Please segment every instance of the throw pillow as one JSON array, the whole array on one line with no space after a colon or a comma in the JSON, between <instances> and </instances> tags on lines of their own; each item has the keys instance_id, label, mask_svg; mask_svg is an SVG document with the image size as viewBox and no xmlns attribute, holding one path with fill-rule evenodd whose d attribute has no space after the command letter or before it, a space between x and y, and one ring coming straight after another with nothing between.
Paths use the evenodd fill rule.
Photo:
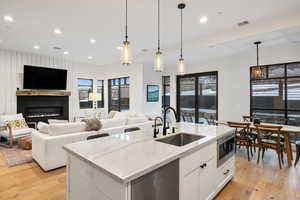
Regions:
<instances>
[{"instance_id":1,"label":"throw pillow","mask_svg":"<svg viewBox=\"0 0 300 200\"><path fill-rule=\"evenodd\" d=\"M82 122L85 122L87 126L86 127L86 131L97 131L101 129L102 128L102 124L101 123L98 119L94 118L89 118L91 119L83 119Z\"/></svg>"},{"instance_id":2,"label":"throw pillow","mask_svg":"<svg viewBox=\"0 0 300 200\"><path fill-rule=\"evenodd\" d=\"M11 120L7 121L7 124L13 129L17 129L28 128L28 126L25 120L23 119L19 119L21 120Z\"/></svg>"}]
</instances>

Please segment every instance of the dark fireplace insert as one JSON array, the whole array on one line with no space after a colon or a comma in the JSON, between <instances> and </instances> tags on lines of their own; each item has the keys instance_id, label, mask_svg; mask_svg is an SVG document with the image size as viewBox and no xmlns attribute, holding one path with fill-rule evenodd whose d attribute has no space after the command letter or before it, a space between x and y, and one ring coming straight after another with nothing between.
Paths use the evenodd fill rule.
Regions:
<instances>
[{"instance_id":1,"label":"dark fireplace insert","mask_svg":"<svg viewBox=\"0 0 300 200\"><path fill-rule=\"evenodd\" d=\"M27 122L37 122L41 121L47 123L49 118L50 119L54 119L67 120L69 119L69 97L67 96L18 96L17 99L17 111L18 113L22 113L24 117Z\"/></svg>"}]
</instances>

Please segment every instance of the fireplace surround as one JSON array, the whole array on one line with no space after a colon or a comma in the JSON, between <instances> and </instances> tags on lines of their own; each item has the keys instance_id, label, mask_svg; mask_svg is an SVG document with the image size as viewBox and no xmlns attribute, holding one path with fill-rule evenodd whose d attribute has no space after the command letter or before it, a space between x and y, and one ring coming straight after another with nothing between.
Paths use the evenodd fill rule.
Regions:
<instances>
[{"instance_id":1,"label":"fireplace surround","mask_svg":"<svg viewBox=\"0 0 300 200\"><path fill-rule=\"evenodd\" d=\"M27 95L21 96L23 95L17 95L17 111L18 113L22 113L24 117L27 122L37 122L41 121L47 123L49 118L50 119L69 120L69 96L44 96L44 94L42 95Z\"/></svg>"}]
</instances>

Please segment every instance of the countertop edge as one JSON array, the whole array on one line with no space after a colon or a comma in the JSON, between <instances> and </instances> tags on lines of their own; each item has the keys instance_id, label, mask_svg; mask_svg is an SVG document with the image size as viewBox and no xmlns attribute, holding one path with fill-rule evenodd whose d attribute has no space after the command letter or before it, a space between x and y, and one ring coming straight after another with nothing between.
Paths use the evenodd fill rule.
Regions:
<instances>
[{"instance_id":1,"label":"countertop edge","mask_svg":"<svg viewBox=\"0 0 300 200\"><path fill-rule=\"evenodd\" d=\"M63 145L63 149L77 158L92 165L95 168L100 170L106 174L107 175L116 180L120 183L122 184L126 184L131 181L146 174L163 166L177 159L179 159L183 157L209 145L213 143L218 140L219 137L213 137L206 141L181 153L178 154L178 155L167 158L160 162L150 167L144 169L138 172L133 175L130 175L126 177L120 177L112 173L98 165L88 159L81 156L64 146ZM226 135L230 134L230 132L223 134Z\"/></svg>"}]
</instances>

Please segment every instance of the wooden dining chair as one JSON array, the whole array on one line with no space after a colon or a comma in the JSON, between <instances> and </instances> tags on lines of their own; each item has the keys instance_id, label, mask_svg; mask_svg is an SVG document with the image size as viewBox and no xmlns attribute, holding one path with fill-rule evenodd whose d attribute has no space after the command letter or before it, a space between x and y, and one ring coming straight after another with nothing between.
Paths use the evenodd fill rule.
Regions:
<instances>
[{"instance_id":1,"label":"wooden dining chair","mask_svg":"<svg viewBox=\"0 0 300 200\"><path fill-rule=\"evenodd\" d=\"M261 150L262 152L262 161L264 157L265 150L269 149L274 150L276 151L278 158L279 167L281 168L281 164L284 164L283 160L284 144L282 143L281 136L281 132L282 126L276 125L262 125L256 124L256 129L258 136L257 140L258 152L258 157L257 162L259 165Z\"/></svg>"},{"instance_id":2,"label":"wooden dining chair","mask_svg":"<svg viewBox=\"0 0 300 200\"><path fill-rule=\"evenodd\" d=\"M243 118L243 122L252 122L253 118L250 116L242 116Z\"/></svg>"},{"instance_id":3,"label":"wooden dining chair","mask_svg":"<svg viewBox=\"0 0 300 200\"><path fill-rule=\"evenodd\" d=\"M278 117L270 117L266 118L260 118L260 121L264 123L269 123L276 124L285 125L287 121L286 119Z\"/></svg>"},{"instance_id":4,"label":"wooden dining chair","mask_svg":"<svg viewBox=\"0 0 300 200\"><path fill-rule=\"evenodd\" d=\"M235 153L236 151L237 146L242 147L240 146L245 146L247 151L248 162L249 160L250 162L250 152L252 157L253 156L252 147L253 143L249 133L250 128L249 127L251 123L245 122L227 122L228 126L234 128L235 128Z\"/></svg>"}]
</instances>

